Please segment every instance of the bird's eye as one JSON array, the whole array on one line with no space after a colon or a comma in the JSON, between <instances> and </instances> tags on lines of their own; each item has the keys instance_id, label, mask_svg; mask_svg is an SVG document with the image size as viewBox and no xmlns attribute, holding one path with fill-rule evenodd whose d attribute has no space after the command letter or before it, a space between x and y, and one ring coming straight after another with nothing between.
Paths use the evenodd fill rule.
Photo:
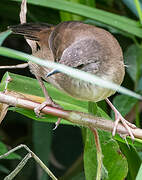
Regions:
<instances>
[{"instance_id":1,"label":"bird's eye","mask_svg":"<svg viewBox=\"0 0 142 180\"><path fill-rule=\"evenodd\" d=\"M76 67L78 69L82 69L84 66L84 64L81 64Z\"/></svg>"},{"instance_id":2,"label":"bird's eye","mask_svg":"<svg viewBox=\"0 0 142 180\"><path fill-rule=\"evenodd\" d=\"M36 49L37 51L41 49L38 43L36 43Z\"/></svg>"}]
</instances>

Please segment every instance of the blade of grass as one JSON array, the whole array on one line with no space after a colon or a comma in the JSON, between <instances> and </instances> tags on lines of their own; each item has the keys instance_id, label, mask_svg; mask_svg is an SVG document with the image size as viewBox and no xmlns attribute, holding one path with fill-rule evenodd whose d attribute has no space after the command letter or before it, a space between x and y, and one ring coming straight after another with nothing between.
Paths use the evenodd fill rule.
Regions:
<instances>
[{"instance_id":1,"label":"blade of grass","mask_svg":"<svg viewBox=\"0 0 142 180\"><path fill-rule=\"evenodd\" d=\"M20 60L29 61L29 60L37 64L53 69L58 69L59 71L72 77L75 78L91 83L95 85L97 85L101 87L111 89L115 91L120 92L127 95L131 96L138 99L142 100L142 96L134 92L123 87L108 81L102 79L96 76L86 72L82 71L66 66L62 64L60 64L46 60L46 61L25 53L18 51L3 47L0 47L0 53L1 55L9 57L18 59Z\"/></svg>"},{"instance_id":2,"label":"blade of grass","mask_svg":"<svg viewBox=\"0 0 142 180\"><path fill-rule=\"evenodd\" d=\"M62 21L72 21L77 20L75 21L80 21L84 20L84 17L82 16L76 15L68 12L62 11L60 11L61 22ZM73 2L81 4L85 4L85 0L84 1L82 0L67 0L65 1Z\"/></svg>"},{"instance_id":3,"label":"blade of grass","mask_svg":"<svg viewBox=\"0 0 142 180\"><path fill-rule=\"evenodd\" d=\"M61 22L62 21L76 21L74 20L79 21L85 20L84 19L84 17L82 16L75 15L71 13L62 11L60 11ZM95 1L93 0L65 0L67 1L74 2L79 4L83 4L92 7L90 6L95 7Z\"/></svg>"},{"instance_id":4,"label":"blade of grass","mask_svg":"<svg viewBox=\"0 0 142 180\"><path fill-rule=\"evenodd\" d=\"M142 14L141 7L139 1L140 0L134 0L137 11L139 16L140 22L142 25Z\"/></svg>"},{"instance_id":5,"label":"blade of grass","mask_svg":"<svg viewBox=\"0 0 142 180\"><path fill-rule=\"evenodd\" d=\"M116 28L137 36L142 38L142 32L140 27L138 23L135 21L131 19L121 16L108 12L94 8L84 5L76 3L63 0L43 0L45 1L36 0L38 1L30 0L27 2L36 5L38 5L46 7L52 8L69 12L79 15L96 20L109 25ZM21 2L21 0L13 0L16 1Z\"/></svg>"},{"instance_id":6,"label":"blade of grass","mask_svg":"<svg viewBox=\"0 0 142 180\"><path fill-rule=\"evenodd\" d=\"M11 34L12 31L10 30L6 30L8 31L2 32L0 34L0 46L1 46L3 42L6 38L7 36Z\"/></svg>"},{"instance_id":7,"label":"blade of grass","mask_svg":"<svg viewBox=\"0 0 142 180\"><path fill-rule=\"evenodd\" d=\"M142 174L142 163L139 169L139 171L137 175L136 180L141 180Z\"/></svg>"}]
</instances>

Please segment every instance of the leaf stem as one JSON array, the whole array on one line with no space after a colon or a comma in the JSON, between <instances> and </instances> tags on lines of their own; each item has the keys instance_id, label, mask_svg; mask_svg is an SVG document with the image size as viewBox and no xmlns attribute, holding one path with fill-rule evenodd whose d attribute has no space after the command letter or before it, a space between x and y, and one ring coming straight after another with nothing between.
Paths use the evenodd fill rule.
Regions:
<instances>
[{"instance_id":1,"label":"leaf stem","mask_svg":"<svg viewBox=\"0 0 142 180\"><path fill-rule=\"evenodd\" d=\"M95 145L96 143L97 157L97 171L96 180L101 180L101 175L102 171L103 163L102 159L103 157L101 149L100 141L99 138L98 131L94 128L95 129L91 129L94 135Z\"/></svg>"},{"instance_id":2,"label":"leaf stem","mask_svg":"<svg viewBox=\"0 0 142 180\"><path fill-rule=\"evenodd\" d=\"M90 128L94 135L94 138L96 146L97 162L97 169L96 180L101 180L101 176L103 163L102 158L103 157L102 153L101 146L99 138L98 132L96 128L92 128L92 127ZM95 115L96 113L97 115L97 104L93 102L89 102L88 107L88 112L89 112Z\"/></svg>"}]
</instances>

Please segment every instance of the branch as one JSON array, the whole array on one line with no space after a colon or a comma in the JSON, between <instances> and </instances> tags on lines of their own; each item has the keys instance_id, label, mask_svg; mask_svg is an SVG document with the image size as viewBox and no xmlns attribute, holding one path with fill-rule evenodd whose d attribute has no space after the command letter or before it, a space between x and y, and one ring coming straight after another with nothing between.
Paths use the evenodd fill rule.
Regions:
<instances>
[{"instance_id":1,"label":"branch","mask_svg":"<svg viewBox=\"0 0 142 180\"><path fill-rule=\"evenodd\" d=\"M85 113L81 112L65 110L61 109L54 108L54 107L47 106L41 111L45 114L48 114L62 118L71 122L78 125L87 127L92 128L98 128L103 130L112 132L114 126L114 122L110 120L105 119L101 117L97 117L90 114ZM20 97L15 97L17 96L7 94L0 92L0 102L6 104L17 107L34 110L39 104L39 103L31 101L31 100L24 99ZM132 129L132 132L136 138L138 138L142 139L142 130L138 128L134 128L136 129ZM126 129L120 124L119 123L117 129L117 133L118 133L122 135L126 135L128 134Z\"/></svg>"}]
</instances>

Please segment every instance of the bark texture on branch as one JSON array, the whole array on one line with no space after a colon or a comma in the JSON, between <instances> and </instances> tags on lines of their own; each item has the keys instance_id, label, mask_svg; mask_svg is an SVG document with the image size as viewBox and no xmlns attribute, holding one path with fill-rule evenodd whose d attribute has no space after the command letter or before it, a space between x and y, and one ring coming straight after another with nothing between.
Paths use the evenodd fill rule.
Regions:
<instances>
[{"instance_id":1,"label":"bark texture on branch","mask_svg":"<svg viewBox=\"0 0 142 180\"><path fill-rule=\"evenodd\" d=\"M41 111L45 114L48 114L62 118L71 122L78 125L91 128L97 128L102 129L106 131L112 131L114 126L114 122L110 120L105 119L101 117L97 117L89 114L75 111L71 111L54 108L54 107L47 106ZM39 103L31 101L31 100L24 99L20 97L17 97L13 95L7 94L0 92L0 102L6 104L17 107L20 107L28 109L35 110L33 109L39 105ZM142 130L138 128L134 128L136 129L132 129L132 131L135 137L138 138L142 139ZM125 128L120 124L119 124L117 128L117 133L119 133L123 135L127 134L127 132Z\"/></svg>"}]
</instances>

